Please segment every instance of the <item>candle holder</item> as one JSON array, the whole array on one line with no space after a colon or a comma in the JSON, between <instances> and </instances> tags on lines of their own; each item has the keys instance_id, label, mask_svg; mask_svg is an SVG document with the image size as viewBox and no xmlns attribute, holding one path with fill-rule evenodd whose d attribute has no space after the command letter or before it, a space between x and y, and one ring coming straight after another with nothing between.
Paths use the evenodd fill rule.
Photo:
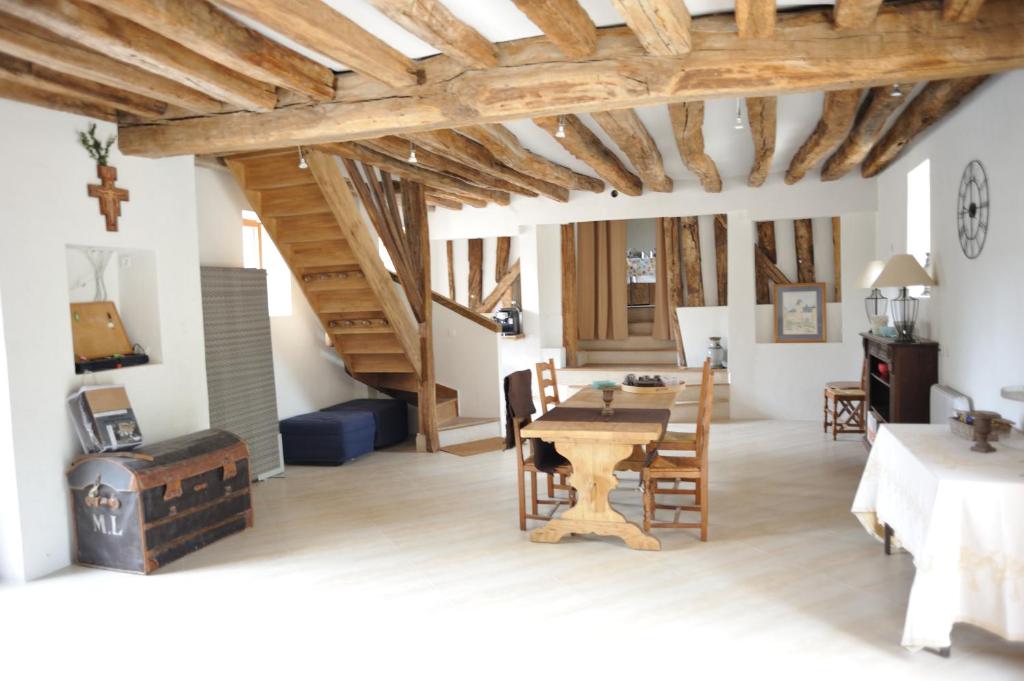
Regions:
<instances>
[{"instance_id":1,"label":"candle holder","mask_svg":"<svg viewBox=\"0 0 1024 681\"><path fill-rule=\"evenodd\" d=\"M993 431L993 421L1001 418L999 413L988 411L973 411L969 413L973 418L975 444L971 447L971 451L982 453L990 453L997 450L989 443L989 439Z\"/></svg>"},{"instance_id":2,"label":"candle holder","mask_svg":"<svg viewBox=\"0 0 1024 681\"><path fill-rule=\"evenodd\" d=\"M601 411L601 415L604 417L610 417L615 413L611 406L614 398L614 388L604 388L602 391L602 397L604 404L604 406Z\"/></svg>"}]
</instances>

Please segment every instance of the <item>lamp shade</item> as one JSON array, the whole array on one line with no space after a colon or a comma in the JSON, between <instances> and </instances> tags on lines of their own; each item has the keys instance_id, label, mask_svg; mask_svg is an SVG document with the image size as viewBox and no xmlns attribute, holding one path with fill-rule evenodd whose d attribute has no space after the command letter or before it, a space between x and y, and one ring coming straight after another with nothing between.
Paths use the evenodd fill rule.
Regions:
<instances>
[{"instance_id":1,"label":"lamp shade","mask_svg":"<svg viewBox=\"0 0 1024 681\"><path fill-rule=\"evenodd\" d=\"M931 286L936 284L912 254L899 254L891 257L873 284L877 288L890 287Z\"/></svg>"},{"instance_id":2,"label":"lamp shade","mask_svg":"<svg viewBox=\"0 0 1024 681\"><path fill-rule=\"evenodd\" d=\"M875 287L874 283L885 266L885 262L881 260L872 260L867 265L858 279L855 286L860 289L871 289Z\"/></svg>"}]
</instances>

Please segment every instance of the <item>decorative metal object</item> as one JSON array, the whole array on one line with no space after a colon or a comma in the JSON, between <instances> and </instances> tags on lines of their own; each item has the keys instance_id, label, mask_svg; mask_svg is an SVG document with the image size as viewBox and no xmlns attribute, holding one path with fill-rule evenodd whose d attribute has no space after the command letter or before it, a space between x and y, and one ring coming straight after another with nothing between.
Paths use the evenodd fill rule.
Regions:
<instances>
[{"instance_id":1,"label":"decorative metal object","mask_svg":"<svg viewBox=\"0 0 1024 681\"><path fill-rule=\"evenodd\" d=\"M709 337L709 344L706 353L706 357L710 359L712 368L717 369L724 368L725 351L720 342L722 337Z\"/></svg>"},{"instance_id":2,"label":"decorative metal object","mask_svg":"<svg viewBox=\"0 0 1024 681\"><path fill-rule=\"evenodd\" d=\"M987 175L983 166L978 160L972 160L966 167L962 176L958 194L957 219L959 241L963 252L968 259L976 259L983 249L987 236L989 212L989 195Z\"/></svg>"},{"instance_id":3,"label":"decorative metal object","mask_svg":"<svg viewBox=\"0 0 1024 681\"><path fill-rule=\"evenodd\" d=\"M601 411L601 415L605 417L610 417L615 414L611 406L614 398L615 388L604 388L602 391L602 397L604 404L604 406Z\"/></svg>"}]
</instances>

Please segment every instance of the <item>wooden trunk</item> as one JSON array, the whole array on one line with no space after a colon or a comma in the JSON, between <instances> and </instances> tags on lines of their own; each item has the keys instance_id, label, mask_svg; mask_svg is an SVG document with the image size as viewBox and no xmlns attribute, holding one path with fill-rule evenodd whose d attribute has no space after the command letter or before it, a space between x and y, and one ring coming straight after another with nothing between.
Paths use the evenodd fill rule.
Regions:
<instances>
[{"instance_id":1,"label":"wooden trunk","mask_svg":"<svg viewBox=\"0 0 1024 681\"><path fill-rule=\"evenodd\" d=\"M73 463L67 472L74 526L77 562L84 565L134 572L147 573L217 540L252 526L253 521L250 494L249 450L245 442L226 430L206 430L146 447L144 451L124 452L82 457Z\"/></svg>"}]
</instances>

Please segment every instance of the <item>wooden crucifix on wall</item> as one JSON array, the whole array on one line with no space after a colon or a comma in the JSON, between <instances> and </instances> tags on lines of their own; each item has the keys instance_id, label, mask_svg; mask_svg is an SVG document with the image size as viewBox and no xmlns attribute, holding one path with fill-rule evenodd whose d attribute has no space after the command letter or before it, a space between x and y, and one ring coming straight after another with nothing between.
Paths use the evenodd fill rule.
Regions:
<instances>
[{"instance_id":1,"label":"wooden crucifix on wall","mask_svg":"<svg viewBox=\"0 0 1024 681\"><path fill-rule=\"evenodd\" d=\"M106 231L118 231L118 219L121 213L121 202L129 202L129 190L122 188L116 187L117 169L111 166L100 165L96 168L102 184L91 184L87 186L89 196L99 199L99 210L106 220Z\"/></svg>"}]
</instances>

